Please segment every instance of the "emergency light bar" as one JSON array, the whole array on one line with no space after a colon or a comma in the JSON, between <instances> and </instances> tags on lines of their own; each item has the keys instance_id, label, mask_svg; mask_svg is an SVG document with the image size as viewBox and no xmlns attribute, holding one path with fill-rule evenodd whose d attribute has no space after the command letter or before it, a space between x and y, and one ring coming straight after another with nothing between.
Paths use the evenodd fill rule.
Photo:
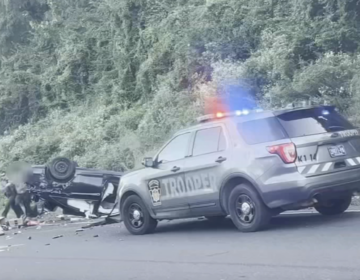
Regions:
<instances>
[{"instance_id":1,"label":"emergency light bar","mask_svg":"<svg viewBox=\"0 0 360 280\"><path fill-rule=\"evenodd\" d=\"M258 112L262 112L263 110L259 108L256 109L251 111L246 109L241 110L237 110L234 112L227 113L223 112L220 111L214 114L209 114L202 116L199 117L195 120L200 123L212 120L221 119L227 117L238 116L242 116L250 114L248 113Z\"/></svg>"}]
</instances>

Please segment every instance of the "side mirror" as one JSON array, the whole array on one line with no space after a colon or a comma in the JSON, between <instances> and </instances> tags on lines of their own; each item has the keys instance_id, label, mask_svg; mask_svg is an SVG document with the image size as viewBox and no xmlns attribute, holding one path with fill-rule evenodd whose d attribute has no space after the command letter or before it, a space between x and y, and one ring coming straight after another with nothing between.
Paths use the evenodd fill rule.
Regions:
<instances>
[{"instance_id":1,"label":"side mirror","mask_svg":"<svg viewBox=\"0 0 360 280\"><path fill-rule=\"evenodd\" d=\"M149 157L145 157L142 162L142 164L146 167L152 167L154 166L154 162L153 158Z\"/></svg>"}]
</instances>

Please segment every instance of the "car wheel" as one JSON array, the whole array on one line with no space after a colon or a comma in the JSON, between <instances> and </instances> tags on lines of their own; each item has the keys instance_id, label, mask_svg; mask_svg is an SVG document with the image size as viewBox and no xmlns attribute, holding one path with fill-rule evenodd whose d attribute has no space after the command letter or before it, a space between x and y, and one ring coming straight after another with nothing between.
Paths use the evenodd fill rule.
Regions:
<instances>
[{"instance_id":1,"label":"car wheel","mask_svg":"<svg viewBox=\"0 0 360 280\"><path fill-rule=\"evenodd\" d=\"M351 203L352 197L350 196L345 198L339 199L334 199L326 201L326 202L319 205L314 206L314 207L320 214L329 216L332 215L337 215L341 214L347 210Z\"/></svg>"},{"instance_id":2,"label":"car wheel","mask_svg":"<svg viewBox=\"0 0 360 280\"><path fill-rule=\"evenodd\" d=\"M219 216L205 216L205 217L209 222L214 223L220 223L224 221L227 216L225 215L221 215Z\"/></svg>"},{"instance_id":3,"label":"car wheel","mask_svg":"<svg viewBox=\"0 0 360 280\"><path fill-rule=\"evenodd\" d=\"M242 232L254 232L262 229L267 226L271 217L271 211L266 206L261 199L256 191L250 186L246 184L240 184L234 188L230 194L228 202L228 207L230 214L231 219L237 228Z\"/></svg>"},{"instance_id":4,"label":"car wheel","mask_svg":"<svg viewBox=\"0 0 360 280\"><path fill-rule=\"evenodd\" d=\"M136 195L132 195L125 199L122 208L121 215L125 225L127 229L131 234L136 235L141 235L151 233L154 231L157 225L157 220L153 219L144 204L140 197Z\"/></svg>"},{"instance_id":5,"label":"car wheel","mask_svg":"<svg viewBox=\"0 0 360 280\"><path fill-rule=\"evenodd\" d=\"M71 180L75 174L76 170L76 166L75 162L63 157L58 157L53 160L48 166L47 170L52 179L56 181L62 182L66 182Z\"/></svg>"}]
</instances>

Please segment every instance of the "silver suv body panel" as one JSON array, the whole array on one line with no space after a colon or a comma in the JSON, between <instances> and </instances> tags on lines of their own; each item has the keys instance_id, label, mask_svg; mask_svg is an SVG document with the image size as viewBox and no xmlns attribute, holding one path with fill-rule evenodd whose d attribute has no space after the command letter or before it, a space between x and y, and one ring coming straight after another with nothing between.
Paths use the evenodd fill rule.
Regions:
<instances>
[{"instance_id":1,"label":"silver suv body panel","mask_svg":"<svg viewBox=\"0 0 360 280\"><path fill-rule=\"evenodd\" d=\"M162 147L154 159L161 162L155 166L128 173L121 178L119 191L120 203L130 194L137 194L145 203L152 217L158 219L169 219L222 214L227 213L226 202L223 198L225 185L232 179L237 178L248 181L257 191L264 202L270 208L286 210L300 208L307 202L326 195L335 196L360 190L360 132L335 112L333 107L316 107L293 110L255 113L244 116L224 118L200 124L178 132ZM295 161L287 164L278 154L269 153L268 147L281 145L291 143L296 146L297 154ZM337 127L327 126L329 122L336 123Z\"/></svg>"}]
</instances>

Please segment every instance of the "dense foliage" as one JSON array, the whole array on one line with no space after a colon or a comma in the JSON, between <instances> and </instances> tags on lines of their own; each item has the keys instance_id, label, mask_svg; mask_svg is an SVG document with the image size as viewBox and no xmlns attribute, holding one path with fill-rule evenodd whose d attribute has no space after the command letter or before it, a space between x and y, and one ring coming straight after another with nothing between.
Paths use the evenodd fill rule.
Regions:
<instances>
[{"instance_id":1,"label":"dense foliage","mask_svg":"<svg viewBox=\"0 0 360 280\"><path fill-rule=\"evenodd\" d=\"M4 165L11 160L20 159L35 163L43 163L60 154L76 159L80 165L113 169L132 168L139 163L140 157L158 147L173 130L188 124L203 110L205 99L217 94L228 94L225 85L241 85L235 94L248 93L257 101L268 106L280 106L297 99L307 98L328 101L356 119L360 95L360 48L360 1L355 0L62 0L0 0L0 135L0 164Z\"/></svg>"}]
</instances>

